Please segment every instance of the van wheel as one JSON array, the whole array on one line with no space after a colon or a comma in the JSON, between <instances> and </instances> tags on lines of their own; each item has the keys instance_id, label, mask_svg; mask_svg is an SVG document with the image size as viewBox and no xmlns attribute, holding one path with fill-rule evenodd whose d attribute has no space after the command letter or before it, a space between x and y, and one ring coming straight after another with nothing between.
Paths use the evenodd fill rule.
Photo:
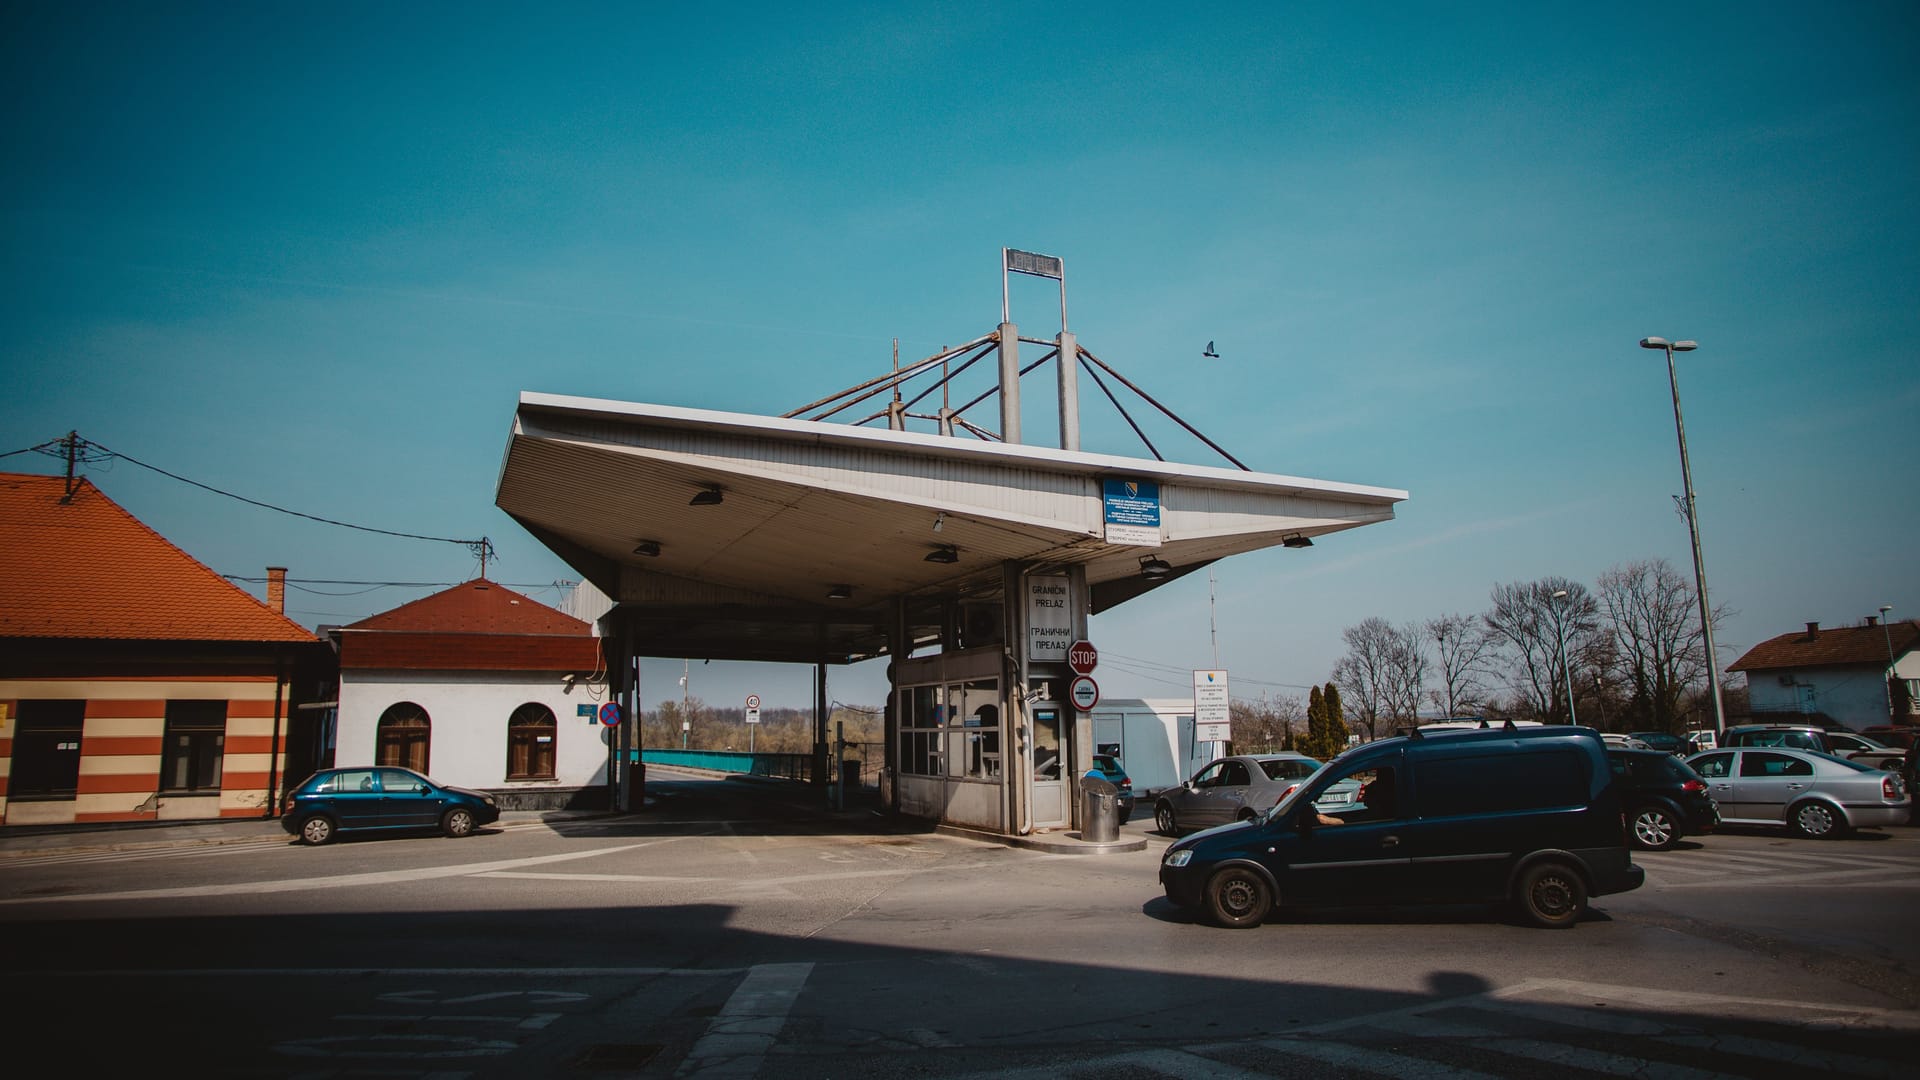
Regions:
<instances>
[{"instance_id":1,"label":"van wheel","mask_svg":"<svg viewBox=\"0 0 1920 1080\"><path fill-rule=\"evenodd\" d=\"M1679 831L1673 818L1665 809L1657 806L1645 806L1636 811L1631 823L1631 831L1635 846L1647 850L1662 851L1673 847L1679 838Z\"/></svg>"},{"instance_id":2,"label":"van wheel","mask_svg":"<svg viewBox=\"0 0 1920 1080\"><path fill-rule=\"evenodd\" d=\"M1541 862L1528 867L1521 875L1516 886L1515 901L1520 913L1529 923L1540 928L1557 929L1572 927L1585 910L1587 894L1584 884L1577 872L1565 864L1556 862Z\"/></svg>"},{"instance_id":3,"label":"van wheel","mask_svg":"<svg viewBox=\"0 0 1920 1080\"><path fill-rule=\"evenodd\" d=\"M1846 823L1837 810L1828 804L1815 800L1807 800L1793 807L1790 813L1789 820L1794 832L1803 837L1815 839L1828 839L1838 837L1846 831Z\"/></svg>"},{"instance_id":4,"label":"van wheel","mask_svg":"<svg viewBox=\"0 0 1920 1080\"><path fill-rule=\"evenodd\" d=\"M1258 925L1269 911L1272 901L1271 890L1259 875L1243 867L1228 867L1214 875L1207 885L1205 897L1208 913L1216 923L1225 928L1248 928Z\"/></svg>"},{"instance_id":5,"label":"van wheel","mask_svg":"<svg viewBox=\"0 0 1920 1080\"><path fill-rule=\"evenodd\" d=\"M1177 822L1171 805L1165 802L1161 802L1156 805L1155 812L1156 829L1165 836L1178 836Z\"/></svg>"}]
</instances>

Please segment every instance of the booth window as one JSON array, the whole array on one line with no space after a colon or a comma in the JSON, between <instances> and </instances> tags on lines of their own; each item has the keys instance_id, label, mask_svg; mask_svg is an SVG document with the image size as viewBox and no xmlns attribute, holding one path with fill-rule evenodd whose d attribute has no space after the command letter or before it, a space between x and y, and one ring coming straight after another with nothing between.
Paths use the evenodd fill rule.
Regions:
<instances>
[{"instance_id":1,"label":"booth window","mask_svg":"<svg viewBox=\"0 0 1920 1080\"><path fill-rule=\"evenodd\" d=\"M508 725L508 760L506 780L550 780L555 778L555 751L557 728L555 716L549 708L539 703L526 703L511 713Z\"/></svg>"},{"instance_id":2,"label":"booth window","mask_svg":"<svg viewBox=\"0 0 1920 1080\"><path fill-rule=\"evenodd\" d=\"M376 764L408 768L421 773L428 773L431 729L429 716L423 708L412 702L401 702L388 707L378 721L376 737Z\"/></svg>"},{"instance_id":3,"label":"booth window","mask_svg":"<svg viewBox=\"0 0 1920 1080\"><path fill-rule=\"evenodd\" d=\"M947 689L948 699L953 714L959 718L957 729L949 734L953 744L949 757L952 775L976 779L997 779L1001 773L998 683L994 679L950 685Z\"/></svg>"},{"instance_id":4,"label":"booth window","mask_svg":"<svg viewBox=\"0 0 1920 1080\"><path fill-rule=\"evenodd\" d=\"M900 771L905 775L942 776L942 756L940 742L946 727L946 704L941 686L918 686L900 690Z\"/></svg>"}]
</instances>

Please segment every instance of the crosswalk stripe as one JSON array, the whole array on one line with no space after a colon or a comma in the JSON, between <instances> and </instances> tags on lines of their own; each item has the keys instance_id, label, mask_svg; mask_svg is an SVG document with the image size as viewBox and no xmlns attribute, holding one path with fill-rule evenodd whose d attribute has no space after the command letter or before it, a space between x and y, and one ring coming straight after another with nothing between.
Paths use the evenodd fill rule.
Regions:
<instances>
[{"instance_id":1,"label":"crosswalk stripe","mask_svg":"<svg viewBox=\"0 0 1920 1080\"><path fill-rule=\"evenodd\" d=\"M1670 1035L1659 1037L1659 1041L1676 1046L1717 1051L1766 1061L1773 1064L1889 1080L1912 1075L1912 1063L1871 1059L1854 1055L1732 1035Z\"/></svg>"},{"instance_id":2,"label":"crosswalk stripe","mask_svg":"<svg viewBox=\"0 0 1920 1080\"><path fill-rule=\"evenodd\" d=\"M1290 1039L1271 1041L1261 1044L1283 1054L1312 1058L1326 1065L1390 1076L1419 1077L1429 1080L1497 1080L1489 1074L1449 1066L1437 1061L1328 1040Z\"/></svg>"},{"instance_id":3,"label":"crosswalk stripe","mask_svg":"<svg viewBox=\"0 0 1920 1080\"><path fill-rule=\"evenodd\" d=\"M1822 1071L1841 1072L1852 1075L1890 1078L1907 1070L1891 1063L1838 1052L1818 1050L1781 1042L1733 1035L1672 1034L1670 1025L1611 1010L1583 1010L1575 1007L1506 1000L1498 1006L1499 1012L1549 1023L1630 1036L1647 1037L1672 1046L1707 1050Z\"/></svg>"},{"instance_id":4,"label":"crosswalk stripe","mask_svg":"<svg viewBox=\"0 0 1920 1080\"><path fill-rule=\"evenodd\" d=\"M1721 1080L1723 1074L1642 1058L1635 1058L1573 1046L1515 1037L1482 1028L1410 1015L1382 1018L1377 1026L1398 1033L1421 1038L1442 1038L1465 1042L1478 1049L1535 1061L1562 1068L1576 1068L1607 1075L1640 1077L1646 1080Z\"/></svg>"}]
</instances>

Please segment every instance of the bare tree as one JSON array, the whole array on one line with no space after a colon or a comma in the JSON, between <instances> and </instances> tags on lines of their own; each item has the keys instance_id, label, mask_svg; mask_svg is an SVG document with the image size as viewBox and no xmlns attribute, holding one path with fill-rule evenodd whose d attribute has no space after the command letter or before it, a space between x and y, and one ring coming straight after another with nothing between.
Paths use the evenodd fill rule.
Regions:
<instances>
[{"instance_id":1,"label":"bare tree","mask_svg":"<svg viewBox=\"0 0 1920 1080\"><path fill-rule=\"evenodd\" d=\"M1577 671L1587 666L1581 662L1582 651L1591 649L1599 625L1597 604L1584 585L1564 578L1552 577L1533 582L1496 585L1492 592L1493 607L1482 619L1498 644L1498 653L1508 662L1506 677L1524 711L1547 722L1565 722L1569 717L1566 694L1568 665Z\"/></svg>"},{"instance_id":2,"label":"bare tree","mask_svg":"<svg viewBox=\"0 0 1920 1080\"><path fill-rule=\"evenodd\" d=\"M1678 733L1682 725L1682 699L1689 686L1703 685L1708 677L1703 637L1697 616L1697 595L1691 583L1663 558L1631 562L1608 570L1598 578L1599 598L1609 624L1617 679L1624 684L1628 722L1655 730Z\"/></svg>"},{"instance_id":3,"label":"bare tree","mask_svg":"<svg viewBox=\"0 0 1920 1080\"><path fill-rule=\"evenodd\" d=\"M1339 632L1346 641L1346 655L1332 666L1332 679L1339 689L1350 718L1366 728L1369 741L1380 737L1380 721L1396 721L1417 715L1420 687L1427 674L1427 658L1423 653L1419 631L1411 625L1402 631L1378 615Z\"/></svg>"},{"instance_id":4,"label":"bare tree","mask_svg":"<svg viewBox=\"0 0 1920 1080\"><path fill-rule=\"evenodd\" d=\"M1389 717L1395 726L1417 724L1428 670L1428 643L1424 624L1410 621L1394 631L1387 657L1385 701Z\"/></svg>"},{"instance_id":5,"label":"bare tree","mask_svg":"<svg viewBox=\"0 0 1920 1080\"><path fill-rule=\"evenodd\" d=\"M1284 695L1277 698L1263 697L1253 700L1237 699L1230 702L1230 714L1235 747L1242 752L1268 752L1291 749L1296 732L1304 731L1304 711L1298 698Z\"/></svg>"},{"instance_id":6,"label":"bare tree","mask_svg":"<svg viewBox=\"0 0 1920 1080\"><path fill-rule=\"evenodd\" d=\"M1434 643L1440 685L1433 692L1436 703L1447 717L1455 717L1484 705L1487 694L1485 683L1487 658L1494 647L1494 642L1478 615L1450 614L1430 619L1425 626L1426 632Z\"/></svg>"}]
</instances>

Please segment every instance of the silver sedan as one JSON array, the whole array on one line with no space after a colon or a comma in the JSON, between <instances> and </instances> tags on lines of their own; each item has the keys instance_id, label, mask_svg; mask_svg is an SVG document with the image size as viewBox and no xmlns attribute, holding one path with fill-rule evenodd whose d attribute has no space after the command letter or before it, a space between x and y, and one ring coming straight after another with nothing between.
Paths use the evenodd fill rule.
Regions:
<instances>
[{"instance_id":1,"label":"silver sedan","mask_svg":"<svg viewBox=\"0 0 1920 1080\"><path fill-rule=\"evenodd\" d=\"M1909 820L1912 800L1900 775L1828 754L1781 747L1712 750L1690 755L1685 762L1704 778L1718 807L1723 825L1785 825L1801 836L1819 838L1837 837L1854 828L1897 825Z\"/></svg>"},{"instance_id":2,"label":"silver sedan","mask_svg":"<svg viewBox=\"0 0 1920 1080\"><path fill-rule=\"evenodd\" d=\"M1179 786L1160 793L1155 804L1156 829L1165 835L1176 836L1187 830L1252 819L1267 812L1285 796L1323 766L1317 759L1291 752L1231 756L1211 762ZM1331 799L1340 801L1339 809L1348 809L1358 785L1342 781L1323 795L1319 805L1324 807Z\"/></svg>"}]
</instances>

